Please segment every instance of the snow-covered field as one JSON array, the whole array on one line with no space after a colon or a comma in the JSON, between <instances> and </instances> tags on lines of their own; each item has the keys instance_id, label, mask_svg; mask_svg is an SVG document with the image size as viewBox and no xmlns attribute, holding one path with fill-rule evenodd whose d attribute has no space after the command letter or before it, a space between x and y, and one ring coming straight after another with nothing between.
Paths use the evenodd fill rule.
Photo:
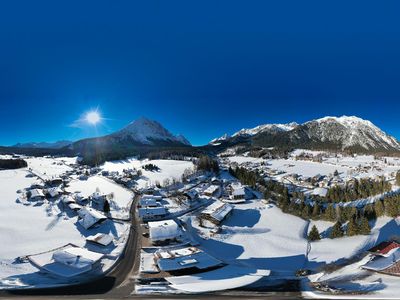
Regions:
<instances>
[{"instance_id":1,"label":"snow-covered field","mask_svg":"<svg viewBox=\"0 0 400 300\"><path fill-rule=\"evenodd\" d=\"M32 158L26 158L28 165L28 169L31 169L33 173L45 179L50 179L59 176L67 171L72 170L72 168L68 165L76 163L76 158L57 158L37 157Z\"/></svg>"},{"instance_id":2,"label":"snow-covered field","mask_svg":"<svg viewBox=\"0 0 400 300\"><path fill-rule=\"evenodd\" d=\"M291 274L296 270L304 266L305 262L305 255L307 247L307 240L304 238L308 223L302 219L286 214L282 213L280 209L272 205L266 205L258 200L253 200L246 203L236 205L232 214L223 224L223 229L221 233L200 241L202 246L207 252L221 260L228 262L233 262L261 269L268 269L278 273ZM196 226L199 231L203 229Z\"/></svg>"},{"instance_id":3,"label":"snow-covered field","mask_svg":"<svg viewBox=\"0 0 400 300\"><path fill-rule=\"evenodd\" d=\"M194 166L192 162L188 161L172 160L139 160L132 158L129 159L109 162L105 163L102 167L103 170L111 171L115 171L122 172L123 169L135 168L142 171L142 176L137 182L137 187L142 188L153 185L157 182L163 185L163 181L166 179L172 180L174 178L180 180L183 173L187 168L193 169ZM160 171L147 171L141 168L147 164L153 164L159 167Z\"/></svg>"},{"instance_id":4,"label":"snow-covered field","mask_svg":"<svg viewBox=\"0 0 400 300\"><path fill-rule=\"evenodd\" d=\"M264 162L268 168L284 172L283 174L275 176L277 179L289 174L297 174L301 176L310 177L317 175L322 175L326 176L331 175L337 170L343 179L351 177L359 178L370 177L374 177L378 175L387 175L393 172L400 170L400 159L388 157L380 159L376 159L371 155L359 155L354 157L348 156L343 156L336 157L332 155L327 158L324 158L322 162L316 162L304 160L296 160L294 157L304 152L306 153L316 155L324 152L297 149L293 151L288 159L267 159L255 158L247 156L234 156L228 157L230 162L235 162L239 164L250 163L259 163ZM368 168L365 170L359 170L359 166Z\"/></svg>"}]
</instances>

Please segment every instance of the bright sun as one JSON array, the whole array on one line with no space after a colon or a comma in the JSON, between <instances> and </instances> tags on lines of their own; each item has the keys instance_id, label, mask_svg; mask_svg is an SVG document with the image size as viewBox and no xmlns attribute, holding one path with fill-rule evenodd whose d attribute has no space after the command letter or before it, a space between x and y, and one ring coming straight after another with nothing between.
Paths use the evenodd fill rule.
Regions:
<instances>
[{"instance_id":1,"label":"bright sun","mask_svg":"<svg viewBox=\"0 0 400 300\"><path fill-rule=\"evenodd\" d=\"M88 123L94 125L95 125L101 121L101 117L99 113L96 111L92 111L87 113L85 118Z\"/></svg>"}]
</instances>

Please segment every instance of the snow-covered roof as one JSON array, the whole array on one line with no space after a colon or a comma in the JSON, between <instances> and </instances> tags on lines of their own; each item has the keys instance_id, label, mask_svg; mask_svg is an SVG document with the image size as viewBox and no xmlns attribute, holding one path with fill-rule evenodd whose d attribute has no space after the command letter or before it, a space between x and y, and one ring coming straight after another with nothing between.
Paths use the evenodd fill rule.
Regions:
<instances>
[{"instance_id":1,"label":"snow-covered roof","mask_svg":"<svg viewBox=\"0 0 400 300\"><path fill-rule=\"evenodd\" d=\"M65 204L75 203L76 202L74 198L72 196L68 195L64 195L61 199L61 201Z\"/></svg>"},{"instance_id":2,"label":"snow-covered roof","mask_svg":"<svg viewBox=\"0 0 400 300\"><path fill-rule=\"evenodd\" d=\"M149 207L139 208L138 213L140 218L142 218L154 216L163 216L166 214L166 210L165 207L161 206L157 206L159 207Z\"/></svg>"},{"instance_id":3,"label":"snow-covered roof","mask_svg":"<svg viewBox=\"0 0 400 300\"><path fill-rule=\"evenodd\" d=\"M315 188L312 192L312 195L318 195L316 196L326 197L327 193L328 193L328 189L320 187L317 187L319 188Z\"/></svg>"},{"instance_id":4,"label":"snow-covered roof","mask_svg":"<svg viewBox=\"0 0 400 300\"><path fill-rule=\"evenodd\" d=\"M162 200L162 196L158 195L153 195L145 194L143 195L142 195L141 199L154 199L158 201Z\"/></svg>"},{"instance_id":5,"label":"snow-covered roof","mask_svg":"<svg viewBox=\"0 0 400 300\"><path fill-rule=\"evenodd\" d=\"M166 252L160 251L157 256L161 257L157 260L157 264L160 270L168 272L186 269L194 267L198 269L207 269L213 267L218 266L222 264L222 262L203 251L197 248L189 247L175 250L170 250Z\"/></svg>"},{"instance_id":6,"label":"snow-covered roof","mask_svg":"<svg viewBox=\"0 0 400 300\"><path fill-rule=\"evenodd\" d=\"M78 269L84 269L92 266L96 262L100 260L103 256L103 254L91 251L78 247L70 247L58 251L53 254L53 260L58 263L59 263Z\"/></svg>"},{"instance_id":7,"label":"snow-covered roof","mask_svg":"<svg viewBox=\"0 0 400 300\"><path fill-rule=\"evenodd\" d=\"M177 223L173 220L166 220L162 221L150 222L148 224L150 237L152 241L162 241L164 240L173 239L179 236L181 232Z\"/></svg>"},{"instance_id":8,"label":"snow-covered roof","mask_svg":"<svg viewBox=\"0 0 400 300\"><path fill-rule=\"evenodd\" d=\"M217 185L211 185L205 190L204 191L205 194L209 194L211 195L215 193L219 188L219 186Z\"/></svg>"},{"instance_id":9,"label":"snow-covered roof","mask_svg":"<svg viewBox=\"0 0 400 300\"><path fill-rule=\"evenodd\" d=\"M107 219L108 218L96 210L91 208L84 207L78 211L78 215L82 218L79 220L79 224L81 224L85 229L89 229L90 228L96 224L101 222Z\"/></svg>"},{"instance_id":10,"label":"snow-covered roof","mask_svg":"<svg viewBox=\"0 0 400 300\"><path fill-rule=\"evenodd\" d=\"M49 188L48 187L47 192L51 197L55 197L62 193L62 189L61 191L60 187L51 187L53 188Z\"/></svg>"},{"instance_id":11,"label":"snow-covered roof","mask_svg":"<svg viewBox=\"0 0 400 300\"><path fill-rule=\"evenodd\" d=\"M236 187L235 189L234 187L232 194L235 196L240 196L245 195L245 188L243 187Z\"/></svg>"},{"instance_id":12,"label":"snow-covered roof","mask_svg":"<svg viewBox=\"0 0 400 300\"><path fill-rule=\"evenodd\" d=\"M76 203L69 203L68 206L70 209L75 210L79 210L83 207L82 206Z\"/></svg>"},{"instance_id":13,"label":"snow-covered roof","mask_svg":"<svg viewBox=\"0 0 400 300\"><path fill-rule=\"evenodd\" d=\"M150 206L150 207L153 206L157 206L158 204L157 200L154 198L141 198L139 201L139 205L143 207Z\"/></svg>"},{"instance_id":14,"label":"snow-covered roof","mask_svg":"<svg viewBox=\"0 0 400 300\"><path fill-rule=\"evenodd\" d=\"M374 259L363 266L361 267L368 270L377 271L381 271L388 268L397 262L400 261L400 248L396 248L396 249L392 251L390 255L386 257L380 256L378 256Z\"/></svg>"},{"instance_id":15,"label":"snow-covered roof","mask_svg":"<svg viewBox=\"0 0 400 300\"><path fill-rule=\"evenodd\" d=\"M233 205L228 203L224 203L220 201L216 201L210 205L205 209L202 212L202 214L206 214L210 216L214 219L220 222L232 211L234 207Z\"/></svg>"},{"instance_id":16,"label":"snow-covered roof","mask_svg":"<svg viewBox=\"0 0 400 300\"><path fill-rule=\"evenodd\" d=\"M165 279L170 283L173 288L191 293L200 293L218 291L244 287L254 283L261 279L261 278L270 274L270 270L259 270L252 268L242 267L233 265L229 265L212 271L192 275L172 277L166 277Z\"/></svg>"},{"instance_id":17,"label":"snow-covered roof","mask_svg":"<svg viewBox=\"0 0 400 300\"><path fill-rule=\"evenodd\" d=\"M39 189L33 189L29 192L31 192L31 198L44 197L43 191Z\"/></svg>"},{"instance_id":18,"label":"snow-covered roof","mask_svg":"<svg viewBox=\"0 0 400 300\"><path fill-rule=\"evenodd\" d=\"M109 245L113 240L113 237L108 234L100 233L95 234L97 235L90 236L86 238L86 240L92 242L105 246Z\"/></svg>"}]
</instances>

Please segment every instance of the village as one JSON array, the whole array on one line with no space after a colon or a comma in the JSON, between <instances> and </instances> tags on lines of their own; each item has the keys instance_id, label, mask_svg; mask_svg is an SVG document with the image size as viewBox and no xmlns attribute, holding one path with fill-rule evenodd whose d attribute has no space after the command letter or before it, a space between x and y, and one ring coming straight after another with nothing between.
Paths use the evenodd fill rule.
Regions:
<instances>
[{"instance_id":1,"label":"village","mask_svg":"<svg viewBox=\"0 0 400 300\"><path fill-rule=\"evenodd\" d=\"M323 197L331 186L339 186L357 178L384 178L393 183L391 191L398 191L395 179L400 163L396 158L377 158L370 156L340 156L326 153L295 150L288 159L265 159L234 155L217 157L218 169L200 168L194 157L183 160L138 160L133 158L121 161L111 161L96 167L89 167L78 163L77 158L23 157L29 164L25 169L0 171L2 188L10 202L8 208L2 207L2 217L10 227L35 224L35 228L25 229L24 236L2 235L0 242L10 244L14 241L19 250L11 249L0 254L0 262L4 268L0 275L1 289L36 287L46 287L85 282L106 275L125 255L133 255L138 262L133 275L132 293L141 295L159 293L207 293L227 290L272 291L288 281L294 291L293 282L298 282L305 297L347 294L343 281L359 280L359 273L365 278L381 275L380 280L391 282L398 273L400 241L396 237L400 221L386 216L376 219L369 235L346 236L339 240L328 238L335 222L319 220L307 220L282 211L277 202L253 186L247 185L233 175L231 170L240 167L257 172L267 180L274 180L295 191L300 190L306 195ZM334 273L325 271L333 262L345 270L351 261L354 266L346 277L332 278ZM368 292L392 293L379 284L367 282ZM313 225L320 231L320 241L310 242L309 234ZM132 229L136 232L137 244L135 249L127 248L127 240L132 237ZM380 197L372 197L356 202L358 206L376 201ZM16 225L15 215L24 215L25 224ZM332 245L339 242L344 243L340 251L334 251Z\"/></svg>"}]
</instances>

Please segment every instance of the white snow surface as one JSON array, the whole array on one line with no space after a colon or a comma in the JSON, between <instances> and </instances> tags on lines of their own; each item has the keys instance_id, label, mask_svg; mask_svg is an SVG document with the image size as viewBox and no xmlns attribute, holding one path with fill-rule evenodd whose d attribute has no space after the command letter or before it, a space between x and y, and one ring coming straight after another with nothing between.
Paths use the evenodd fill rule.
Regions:
<instances>
[{"instance_id":1,"label":"white snow surface","mask_svg":"<svg viewBox=\"0 0 400 300\"><path fill-rule=\"evenodd\" d=\"M123 169L127 169L132 168L141 169L142 173L142 177L137 181L137 187L142 188L154 185L157 181L162 184L165 179L169 179L171 180L174 178L180 180L182 175L187 168L193 169L194 167L193 163L189 161L173 160L140 160L133 158L128 158L130 159L116 161L106 162L101 168L108 171L115 171L122 172ZM147 171L140 168L147 164L154 164L161 169L158 171Z\"/></svg>"}]
</instances>

